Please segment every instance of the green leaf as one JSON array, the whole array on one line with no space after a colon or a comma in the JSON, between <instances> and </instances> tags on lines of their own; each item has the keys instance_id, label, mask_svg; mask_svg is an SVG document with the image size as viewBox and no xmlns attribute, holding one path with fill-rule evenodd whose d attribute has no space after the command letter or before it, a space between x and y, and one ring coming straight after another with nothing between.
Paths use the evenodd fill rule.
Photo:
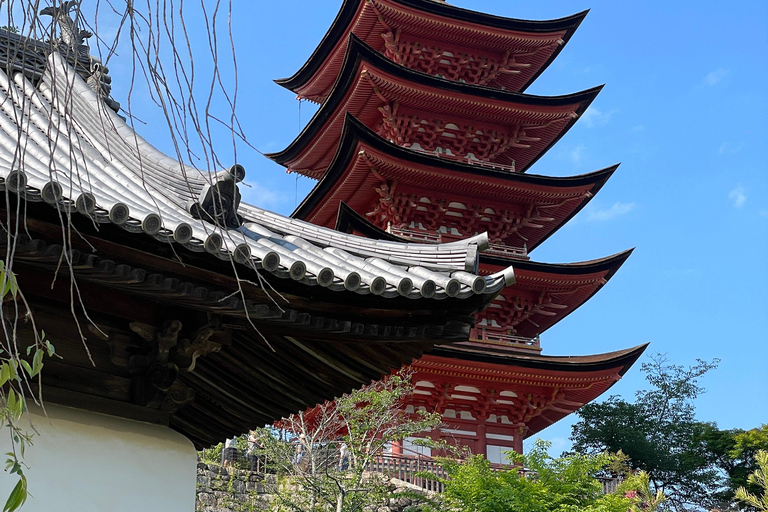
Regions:
<instances>
[{"instance_id":1,"label":"green leaf","mask_svg":"<svg viewBox=\"0 0 768 512\"><path fill-rule=\"evenodd\" d=\"M2 291L2 296L4 297L9 293L11 292L12 286L12 280L7 274L3 276L6 280L2 281L4 283Z\"/></svg>"},{"instance_id":2,"label":"green leaf","mask_svg":"<svg viewBox=\"0 0 768 512\"><path fill-rule=\"evenodd\" d=\"M0 368L0 386L4 385L9 379L10 377L10 368L8 363L7 362L3 362L1 367Z\"/></svg>"},{"instance_id":3,"label":"green leaf","mask_svg":"<svg viewBox=\"0 0 768 512\"><path fill-rule=\"evenodd\" d=\"M10 289L11 293L14 297L18 295L18 284L16 280L15 274L11 274L10 285Z\"/></svg>"},{"instance_id":4,"label":"green leaf","mask_svg":"<svg viewBox=\"0 0 768 512\"><path fill-rule=\"evenodd\" d=\"M8 361L9 375L9 380L18 380L18 371L17 373L18 365L18 360L14 359L9 359Z\"/></svg>"},{"instance_id":5,"label":"green leaf","mask_svg":"<svg viewBox=\"0 0 768 512\"><path fill-rule=\"evenodd\" d=\"M23 360L20 360L22 366L30 376L33 376L32 372L32 368L27 361L22 359Z\"/></svg>"},{"instance_id":6,"label":"green leaf","mask_svg":"<svg viewBox=\"0 0 768 512\"><path fill-rule=\"evenodd\" d=\"M43 361L44 351L38 348L33 358L32 371L33 372L29 374L33 377L37 375L41 370L43 366Z\"/></svg>"},{"instance_id":7,"label":"green leaf","mask_svg":"<svg viewBox=\"0 0 768 512\"><path fill-rule=\"evenodd\" d=\"M3 508L3 512L13 512L19 509L25 502L27 498L27 487L26 478L22 476L9 496Z\"/></svg>"},{"instance_id":8,"label":"green leaf","mask_svg":"<svg viewBox=\"0 0 768 512\"><path fill-rule=\"evenodd\" d=\"M16 395L13 389L10 389L8 393L6 401L6 406L12 414L14 410L16 405Z\"/></svg>"}]
</instances>

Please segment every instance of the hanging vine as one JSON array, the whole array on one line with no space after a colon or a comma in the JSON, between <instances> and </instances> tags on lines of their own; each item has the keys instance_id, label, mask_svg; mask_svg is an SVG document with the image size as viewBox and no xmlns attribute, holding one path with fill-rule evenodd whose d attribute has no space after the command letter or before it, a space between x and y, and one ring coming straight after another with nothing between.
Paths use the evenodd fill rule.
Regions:
<instances>
[{"instance_id":1,"label":"hanging vine","mask_svg":"<svg viewBox=\"0 0 768 512\"><path fill-rule=\"evenodd\" d=\"M206 172L230 167L237 159L239 141L248 145L236 115L238 86L236 57L231 29L231 1L209 0L189 4L182 0L87 0L81 8L81 0L0 0L0 65L11 83L17 75L39 87L50 54L57 53L100 96L104 107L123 115L131 129L141 123L136 98L148 98L163 114L164 130L183 174L189 165ZM0 257L1 322L4 330L0 346L0 426L7 427L10 440L5 470L19 479L3 506L3 512L18 510L29 497L25 456L37 432L26 416L31 402L43 406L41 374L46 358L58 357L48 334L55 343L56 333L45 333L35 327L34 313L24 298L22 287L13 271L17 240L26 230L26 210L23 188L3 185L7 214L0 223L6 253ZM18 97L24 102L13 112L14 102L4 102L5 115L17 126L19 134L12 160L0 162L23 177L28 158L46 159L52 183L60 169L55 156L57 140L50 143L50 155L31 155L27 132L33 107L24 95ZM69 280L71 312L75 321L89 317L79 293L70 254L72 238L78 236L72 225L73 210L58 208L63 253L54 280ZM70 167L67 181L86 191L90 185L87 167L77 161L77 148L69 150ZM130 70L118 73L121 82L113 84L108 65L119 56L120 68L128 66ZM53 115L48 126L36 126L37 131L50 134L74 129L71 125L53 127ZM19 341L19 330L31 330L33 343ZM84 350L88 352L86 332L78 323ZM105 132L115 128L104 122ZM233 262L233 275L238 276ZM73 91L61 91L65 96Z\"/></svg>"}]
</instances>

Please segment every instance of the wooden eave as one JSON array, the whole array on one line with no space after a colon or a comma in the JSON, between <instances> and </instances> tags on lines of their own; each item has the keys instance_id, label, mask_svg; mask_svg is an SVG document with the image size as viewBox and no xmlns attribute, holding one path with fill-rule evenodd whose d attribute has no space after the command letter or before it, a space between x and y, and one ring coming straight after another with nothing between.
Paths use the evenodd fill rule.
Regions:
<instances>
[{"instance_id":1,"label":"wooden eave","mask_svg":"<svg viewBox=\"0 0 768 512\"><path fill-rule=\"evenodd\" d=\"M532 392L555 397L543 409L535 412L525 423L528 428L526 437L533 435L595 399L617 382L637 360L647 347L646 344L628 349L609 353L584 356L545 356L534 354L495 353L490 350L462 345L450 345L436 348L413 363L410 367L415 371L414 380L437 380L455 385L468 385L482 388L491 388L497 393L503 390L516 392L520 396Z\"/></svg>"},{"instance_id":2,"label":"wooden eave","mask_svg":"<svg viewBox=\"0 0 768 512\"><path fill-rule=\"evenodd\" d=\"M544 263L528 260L507 258L483 252L480 257L480 273L491 273L502 267L513 265L515 270L516 283L501 293L512 298L516 295L537 296L552 292L566 308L553 310L554 316L537 315L532 318L538 326L528 323L518 324L517 329L520 336L533 337L545 331L577 309L594 295L610 280L631 254L632 249L610 256L594 260L572 263ZM373 225L346 204L340 205L336 229L376 239L397 241L401 238L388 233ZM467 342L461 344L476 346L491 346L480 342Z\"/></svg>"},{"instance_id":3,"label":"wooden eave","mask_svg":"<svg viewBox=\"0 0 768 512\"><path fill-rule=\"evenodd\" d=\"M334 158L325 174L293 213L292 217L332 228L339 221L336 217L341 203L346 203L352 210L363 213L373 204L377 195L373 188L381 184L380 179L369 170L372 165L382 178L396 180L399 186L431 193L440 192L452 195L455 201L471 203L479 201L486 206L491 202L511 207L533 203L553 205L546 213L555 219L543 228L524 228L519 232L527 241L529 250L533 250L587 204L608 180L619 165L615 165L592 173L569 177L552 177L530 174L510 173L502 170L450 160L405 148L386 141L347 113L340 143Z\"/></svg>"},{"instance_id":4,"label":"wooden eave","mask_svg":"<svg viewBox=\"0 0 768 512\"><path fill-rule=\"evenodd\" d=\"M73 216L72 249L63 253L58 215L47 204L25 203L26 220L16 244L13 268L26 298L34 310L38 329L46 330L62 358L47 361L43 379L44 393L49 401L138 420L168 425L190 438L197 447L204 447L364 385L407 363L435 344L466 340L472 323L471 310L484 306L473 299L433 301L383 299L349 294L328 291L262 275L274 288L270 299L262 288L245 283L242 295L237 293L231 264L206 253L191 253L142 235L129 235L106 223L96 233L92 221ZM168 395L159 402L146 402L155 395L147 346L128 328L132 321L160 328L170 319L182 322L184 336L217 318L217 339L221 350L199 356L192 371L179 373ZM75 307L79 328L72 317L72 292L66 260L71 261L77 281ZM4 225L14 224L14 206L2 210ZM182 392L184 403L168 408L168 400ZM22 343L31 342L31 330L21 325ZM257 283L260 277L239 271L239 278ZM135 366L136 357L147 359L148 366ZM86 341L80 340L79 331L85 332ZM276 292L289 299L282 303ZM99 329L87 329L91 322Z\"/></svg>"},{"instance_id":5,"label":"wooden eave","mask_svg":"<svg viewBox=\"0 0 768 512\"><path fill-rule=\"evenodd\" d=\"M535 297L546 295L565 308L556 308L549 310L552 316L540 314L534 315L531 319L536 325L530 322L524 322L516 325L517 335L532 338L544 332L576 310L598 292L614 275L632 253L631 249L605 258L577 263L556 264L522 260L513 260L485 254L481 255L480 272L493 272L497 266L514 261L516 283L503 292L506 297L525 296Z\"/></svg>"},{"instance_id":6,"label":"wooden eave","mask_svg":"<svg viewBox=\"0 0 768 512\"><path fill-rule=\"evenodd\" d=\"M357 0L345 0L331 27L306 63L290 78L275 80L278 84L310 100L320 102L326 98L341 68L350 32L356 35L379 52L385 44L380 34L385 28L378 19L379 12L403 31L450 45L480 51L503 53L514 49L534 49L541 44L562 41L559 45L538 53L528 60L530 67L515 75L507 75L497 84L511 91L522 92L547 68L573 34L586 15L587 11L556 20L536 21L505 18L467 10L443 3L420 0L379 0L372 2Z\"/></svg>"},{"instance_id":7,"label":"wooden eave","mask_svg":"<svg viewBox=\"0 0 768 512\"><path fill-rule=\"evenodd\" d=\"M354 210L348 205L342 201L339 205L336 221L334 229L341 232L362 236L373 239L377 239L391 241L402 241L404 238L386 231L374 225L366 218Z\"/></svg>"},{"instance_id":8,"label":"wooden eave","mask_svg":"<svg viewBox=\"0 0 768 512\"><path fill-rule=\"evenodd\" d=\"M551 125L534 130L541 141L531 143L528 149L511 148L496 159L497 163L508 164L514 162L517 171L524 172L567 132L598 94L602 86L569 95L541 97L452 82L403 68L372 49L352 33L345 57L344 65L328 98L295 140L283 151L265 154L269 158L293 171L316 179L320 178L330 164L339 142L345 116L349 112L367 126L373 126L382 118L378 108L385 103L376 96L375 88L390 93L389 101L401 101L401 107L411 107L426 114L451 116L452 122L477 122L500 127L511 127L520 122L542 122L555 121Z\"/></svg>"},{"instance_id":9,"label":"wooden eave","mask_svg":"<svg viewBox=\"0 0 768 512\"><path fill-rule=\"evenodd\" d=\"M429 317L440 318L442 309L449 318L467 316L493 299L493 295L480 295L440 300L362 295L347 291L331 290L286 278L278 278L265 272L239 270L236 278L230 262L204 252L192 252L141 234L128 235L117 227L106 224L100 225L97 232L89 219L73 216L70 221L80 234L69 242L74 251L71 256L78 278L98 282L103 286L120 288L131 294L151 296L157 300L172 302L179 300L187 307L202 311L216 312L235 317L255 319L281 326L294 322L296 327L311 329L331 318L342 322L368 318L357 330L380 321L382 330L367 328L367 334L356 333L354 328L347 333L354 338L382 335L381 340L390 340L398 323L403 327L420 323L427 324ZM24 219L25 235L20 240L28 254L20 250L19 261L37 262L42 267L56 266L61 255L61 231L55 211L43 203L29 203L24 205L28 216ZM232 294L238 287L238 279L246 281L241 293ZM278 302L269 290L276 291L286 299ZM7 219L7 209L0 211L0 219ZM386 332L382 329L390 322Z\"/></svg>"}]
</instances>

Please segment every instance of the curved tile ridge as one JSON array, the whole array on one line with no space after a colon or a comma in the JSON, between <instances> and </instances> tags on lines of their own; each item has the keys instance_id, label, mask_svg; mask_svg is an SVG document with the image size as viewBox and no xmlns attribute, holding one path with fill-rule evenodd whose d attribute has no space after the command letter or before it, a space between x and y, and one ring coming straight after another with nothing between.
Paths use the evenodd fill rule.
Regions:
<instances>
[{"instance_id":1,"label":"curved tile ridge","mask_svg":"<svg viewBox=\"0 0 768 512\"><path fill-rule=\"evenodd\" d=\"M511 268L483 278L472 272L479 250L487 245L487 235L439 246L375 241L322 228L248 205L241 207L247 222L238 229L225 229L195 218L186 209L188 199L197 196L211 176L167 157L143 140L104 104L57 54L51 55L47 72L37 88L19 72L11 78L0 70L0 187L32 201L43 201L67 213L76 211L99 223L112 223L132 233L143 233L164 242L175 242L193 251L203 251L276 276L336 290L387 297L428 298L464 298L479 294L494 295L515 279Z\"/></svg>"},{"instance_id":2,"label":"curved tile ridge","mask_svg":"<svg viewBox=\"0 0 768 512\"><path fill-rule=\"evenodd\" d=\"M197 198L204 185L212 183L212 174L184 164L162 153L137 133L116 114L99 102L96 94L63 59L58 53L52 53L48 59L48 66L39 89L57 111L66 113L67 120L71 123L69 127L112 160L122 165L123 173L139 177L145 186L149 185L159 194L184 209L188 201Z\"/></svg>"},{"instance_id":3,"label":"curved tile ridge","mask_svg":"<svg viewBox=\"0 0 768 512\"><path fill-rule=\"evenodd\" d=\"M321 245L338 247L360 255L381 258L394 263L409 265L413 264L440 270L447 269L477 273L478 253L489 248L488 233L482 233L466 239L448 243L436 244L403 243L371 239L338 231L274 213L248 204L241 204L238 212L247 220L259 223L287 234L297 235Z\"/></svg>"}]
</instances>

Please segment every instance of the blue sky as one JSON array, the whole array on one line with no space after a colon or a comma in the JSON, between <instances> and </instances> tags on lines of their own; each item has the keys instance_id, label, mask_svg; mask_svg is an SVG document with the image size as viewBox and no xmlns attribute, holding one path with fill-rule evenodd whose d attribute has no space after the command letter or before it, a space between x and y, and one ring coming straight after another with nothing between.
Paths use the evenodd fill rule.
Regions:
<instances>
[{"instance_id":1,"label":"blue sky","mask_svg":"<svg viewBox=\"0 0 768 512\"><path fill-rule=\"evenodd\" d=\"M542 336L544 354L562 355L601 353L651 342L648 352L664 352L674 364L691 364L696 359L721 358L720 368L702 379L708 391L697 403L699 419L717 422L721 428L750 428L768 421L768 166L768 2L648 1L633 3L597 0L514 2L506 0L454 0L451 4L504 16L531 19L552 19L592 9L562 53L527 92L542 95L567 94L605 83L606 87L575 127L528 172L564 176L589 172L621 161L621 167L588 207L531 255L536 261L571 262L595 259L636 246L634 254L607 286L580 309ZM337 13L341 0L274 2L233 1L232 30L238 65L238 115L249 142L264 153L287 147L315 110L271 81L292 75L313 51ZM291 175L241 143L236 159L247 168L245 200L288 215L314 183ZM138 91L131 102L136 115L148 124L136 126L150 141L170 152L157 107ZM111 62L115 98L125 103L130 63L126 50ZM207 45L205 32L194 26L195 13L188 12L198 73L205 76ZM611 391L628 397L645 385L638 363ZM566 419L539 434L565 448L571 427ZM226 33L218 33L224 84L232 91L233 71L223 57L229 49ZM234 159L231 142L225 141L217 148L223 160ZM115 21L102 23L99 34L108 40ZM218 97L211 105L225 119L227 110ZM207 91L203 84L194 94L203 102ZM218 30L226 30L226 17L221 18Z\"/></svg>"}]
</instances>

